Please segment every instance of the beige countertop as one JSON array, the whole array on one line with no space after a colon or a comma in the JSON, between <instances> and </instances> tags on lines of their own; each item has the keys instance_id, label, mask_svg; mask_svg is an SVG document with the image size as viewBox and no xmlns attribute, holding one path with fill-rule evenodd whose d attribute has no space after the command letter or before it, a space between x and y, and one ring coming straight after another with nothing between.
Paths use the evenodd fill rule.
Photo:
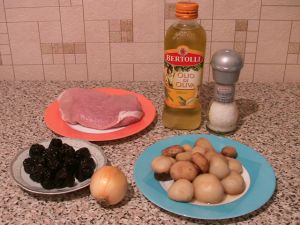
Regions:
<instances>
[{"instance_id":1,"label":"beige countertop","mask_svg":"<svg viewBox=\"0 0 300 225\"><path fill-rule=\"evenodd\" d=\"M241 113L240 128L232 135L227 137L248 145L260 152L272 165L277 177L277 188L271 200L257 211L238 218L218 221L195 220L175 215L160 208L148 201L136 187L133 177L133 164L143 150L160 139L180 134L197 133L207 133L205 128L206 118L204 114L204 124L199 131L172 131L163 127L161 121L161 115L163 99L163 91L162 84L158 82L116 82L112 83L98 82L20 82L12 82L0 81L0 88L0 130L1 134L0 145L0 224L206 224L210 223L221 224L300 224L300 102L300 84L275 84L243 83L237 84L236 97ZM143 94L152 100L157 109L158 115L157 120L145 130L130 137L115 141L99 143L111 163L121 168L128 177L130 185L129 192L125 200L117 206L109 208L104 208L97 204L90 195L88 188L69 194L54 197L47 197L29 194L18 187L9 174L9 165L15 155L21 150L38 141L49 139L56 136L45 125L43 118L43 113L48 104L52 102L65 88L78 86L85 87L112 87L128 89ZM205 110L212 95L212 84L203 86L203 107Z\"/></svg>"}]
</instances>

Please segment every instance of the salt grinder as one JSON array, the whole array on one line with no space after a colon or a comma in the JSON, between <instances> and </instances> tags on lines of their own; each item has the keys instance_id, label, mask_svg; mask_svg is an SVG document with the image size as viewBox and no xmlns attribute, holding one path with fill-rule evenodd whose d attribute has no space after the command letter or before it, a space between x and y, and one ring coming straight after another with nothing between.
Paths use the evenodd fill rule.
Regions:
<instances>
[{"instance_id":1,"label":"salt grinder","mask_svg":"<svg viewBox=\"0 0 300 225\"><path fill-rule=\"evenodd\" d=\"M208 115L208 119L207 128L211 131L217 133L224 134L233 132L237 128L238 114L238 109L236 103L234 99L235 91L235 84L238 80L243 63L241 56L236 51L229 49L223 49L216 52L212 57L211 64L213 71L213 78L215 82L214 91L214 95L213 99L210 104Z\"/></svg>"}]
</instances>

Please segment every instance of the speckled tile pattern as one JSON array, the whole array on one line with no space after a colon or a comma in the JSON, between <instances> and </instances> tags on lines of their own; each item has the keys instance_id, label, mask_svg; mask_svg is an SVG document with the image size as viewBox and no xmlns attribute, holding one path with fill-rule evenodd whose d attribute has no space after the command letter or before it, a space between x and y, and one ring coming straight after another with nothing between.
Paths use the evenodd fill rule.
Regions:
<instances>
[{"instance_id":1,"label":"speckled tile pattern","mask_svg":"<svg viewBox=\"0 0 300 225\"><path fill-rule=\"evenodd\" d=\"M250 214L238 218L219 221L209 221L189 219L172 214L156 206L147 200L137 188L133 179L133 166L140 153L148 146L160 139L179 134L198 133L207 133L205 128L206 118L204 113L204 124L199 131L174 131L163 128L161 121L163 94L162 84L158 82L117 82L113 83L95 82L54 82L22 81L18 82L0 81L0 132L1 136L0 143L0 224L127 224L222 224L255 224L259 225L282 224L300 224L300 177L300 96L294 93L299 93L300 84L278 84L244 83L238 84L236 92L242 118L239 129L230 138L239 141L256 149L271 163L277 176L277 185L276 192L268 203L260 209ZM125 200L117 206L108 208L103 208L94 201L90 195L88 188L71 194L54 197L44 197L30 194L21 190L9 176L9 165L16 153L32 143L51 138L56 136L45 125L43 121L43 113L47 105L53 101L66 87L84 87L112 87L129 89L143 94L154 102L158 112L158 118L151 126L139 134L117 141L98 143L103 149L109 160L112 164L120 167L128 177L130 185L129 192ZM207 109L208 102L212 95L213 84L205 84L203 89L203 108Z\"/></svg>"}]
</instances>

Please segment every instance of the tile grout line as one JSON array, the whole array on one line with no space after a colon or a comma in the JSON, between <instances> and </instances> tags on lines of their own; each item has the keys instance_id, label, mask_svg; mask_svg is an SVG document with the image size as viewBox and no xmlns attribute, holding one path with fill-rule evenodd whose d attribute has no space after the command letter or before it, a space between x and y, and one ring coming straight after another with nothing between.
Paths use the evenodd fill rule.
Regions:
<instances>
[{"instance_id":1,"label":"tile grout line","mask_svg":"<svg viewBox=\"0 0 300 225\"><path fill-rule=\"evenodd\" d=\"M212 22L211 31L211 35L210 39L211 37L210 44L211 42L210 49L210 59L208 60L211 60L212 56L212 42L213 38L212 40L213 33L214 17L215 6L215 2L216 1L212 0ZM211 70L210 62L208 65L209 65L208 78L207 82L210 82L211 72L212 68Z\"/></svg>"},{"instance_id":2,"label":"tile grout line","mask_svg":"<svg viewBox=\"0 0 300 225\"><path fill-rule=\"evenodd\" d=\"M132 5L131 9L132 13L132 42L135 43L136 43L134 40L134 9L133 11L134 0L131 0ZM132 63L133 69L133 76L132 78L134 82L135 80L135 71L134 67L135 69L134 63ZM121 31L121 26L120 29Z\"/></svg>"},{"instance_id":3,"label":"tile grout line","mask_svg":"<svg viewBox=\"0 0 300 225\"><path fill-rule=\"evenodd\" d=\"M253 71L252 82L255 82L255 71L257 63L257 53L259 40L260 30L261 21L262 9L262 0L259 2L261 2L260 11L258 22L258 30L257 41L255 53L254 66Z\"/></svg>"},{"instance_id":4,"label":"tile grout line","mask_svg":"<svg viewBox=\"0 0 300 225\"><path fill-rule=\"evenodd\" d=\"M37 23L39 38L39 43L41 54L41 63L43 71L44 81L46 80L45 75L44 65L42 53L41 42L40 26L40 25L38 21L35 23ZM51 46L52 48L52 45Z\"/></svg>"},{"instance_id":5,"label":"tile grout line","mask_svg":"<svg viewBox=\"0 0 300 225\"><path fill-rule=\"evenodd\" d=\"M16 80L15 70L12 54L11 41L8 27L7 20L6 11L5 4L4 0L2 0L3 5L4 7L3 12L4 10L5 23L7 31L8 38L9 40L9 44L8 44L10 51L11 59L12 63L11 63L13 74L13 79Z\"/></svg>"},{"instance_id":6,"label":"tile grout line","mask_svg":"<svg viewBox=\"0 0 300 225\"><path fill-rule=\"evenodd\" d=\"M293 26L293 21L289 21L291 22L290 26L289 39L287 53L285 61L284 70L284 72L282 81L284 84L286 73L287 62L289 51L289 45L291 40L292 26L293 28L292 24Z\"/></svg>"},{"instance_id":7,"label":"tile grout line","mask_svg":"<svg viewBox=\"0 0 300 225\"><path fill-rule=\"evenodd\" d=\"M61 36L62 40L61 38L62 48L63 62L65 74L65 80L67 80L67 75L65 62L64 51L64 44L63 46L64 41L63 34L62 23L61 18L62 20L61 15L61 10L60 1L59 3L59 15L60 21L59 19L60 24ZM55 65L54 62L53 60L53 64Z\"/></svg>"},{"instance_id":8,"label":"tile grout line","mask_svg":"<svg viewBox=\"0 0 300 225\"><path fill-rule=\"evenodd\" d=\"M109 60L110 74L110 81L112 81L112 65L111 61L112 63L111 50L111 33L110 35L111 31L110 24L110 20L107 20L108 28L109 42L108 41L109 49L109 58L110 62ZM121 27L120 28L121 30Z\"/></svg>"},{"instance_id":9,"label":"tile grout line","mask_svg":"<svg viewBox=\"0 0 300 225\"><path fill-rule=\"evenodd\" d=\"M243 63L245 64L246 54L246 47L248 42L247 41L248 33L249 19L247 19L247 28L245 32L246 32L246 36L244 42L245 46L244 51ZM253 70L252 74L252 78L251 82L253 82L254 70Z\"/></svg>"},{"instance_id":10,"label":"tile grout line","mask_svg":"<svg viewBox=\"0 0 300 225\"><path fill-rule=\"evenodd\" d=\"M85 50L86 60L85 59L86 69L87 75L86 79L89 80L89 74L88 65L87 58L88 60L87 53L87 48L86 33L85 19L84 6L83 0L81 0L82 5L83 19L82 17L83 21L84 35ZM75 46L74 45L75 59L75 64L78 64L80 63L77 63L76 50Z\"/></svg>"}]
</instances>

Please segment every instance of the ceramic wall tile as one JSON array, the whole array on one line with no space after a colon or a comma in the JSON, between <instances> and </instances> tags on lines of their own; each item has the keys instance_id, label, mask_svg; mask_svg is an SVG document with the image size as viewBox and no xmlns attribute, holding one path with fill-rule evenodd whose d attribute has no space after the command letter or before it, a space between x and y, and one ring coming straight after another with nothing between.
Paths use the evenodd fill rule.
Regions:
<instances>
[{"instance_id":1,"label":"ceramic wall tile","mask_svg":"<svg viewBox=\"0 0 300 225\"><path fill-rule=\"evenodd\" d=\"M248 31L258 31L259 29L259 20L248 20Z\"/></svg>"},{"instance_id":2,"label":"ceramic wall tile","mask_svg":"<svg viewBox=\"0 0 300 225\"><path fill-rule=\"evenodd\" d=\"M62 36L61 27L61 23L58 21L54 21L52 22L39 22L39 26L40 38L41 43L51 43L62 42Z\"/></svg>"},{"instance_id":3,"label":"ceramic wall tile","mask_svg":"<svg viewBox=\"0 0 300 225\"><path fill-rule=\"evenodd\" d=\"M235 29L235 21L233 20L213 20L212 40L213 41L234 41Z\"/></svg>"},{"instance_id":4,"label":"ceramic wall tile","mask_svg":"<svg viewBox=\"0 0 300 225\"><path fill-rule=\"evenodd\" d=\"M209 63L211 59L211 42L207 42L206 45L205 55L205 59L204 63Z\"/></svg>"},{"instance_id":5,"label":"ceramic wall tile","mask_svg":"<svg viewBox=\"0 0 300 225\"><path fill-rule=\"evenodd\" d=\"M86 54L75 54L75 60L76 64L83 64L87 63L87 59Z\"/></svg>"},{"instance_id":6,"label":"ceramic wall tile","mask_svg":"<svg viewBox=\"0 0 300 225\"><path fill-rule=\"evenodd\" d=\"M84 42L85 40L84 28L83 15L83 10L82 6L75 6L73 7L61 7L61 20L62 26L63 42Z\"/></svg>"},{"instance_id":7,"label":"ceramic wall tile","mask_svg":"<svg viewBox=\"0 0 300 225\"><path fill-rule=\"evenodd\" d=\"M16 8L6 9L6 16L7 22L22 22L29 21L27 22L38 21L56 21L60 20L60 18L59 7L41 7L39 8Z\"/></svg>"},{"instance_id":8,"label":"ceramic wall tile","mask_svg":"<svg viewBox=\"0 0 300 225\"><path fill-rule=\"evenodd\" d=\"M209 30L211 31L212 30L212 26L213 20L209 20L203 19L205 20L201 20L201 25L206 31Z\"/></svg>"},{"instance_id":9,"label":"ceramic wall tile","mask_svg":"<svg viewBox=\"0 0 300 225\"><path fill-rule=\"evenodd\" d=\"M85 28L86 42L103 42L108 43L109 41L109 28L108 21L86 21L85 24Z\"/></svg>"},{"instance_id":10,"label":"ceramic wall tile","mask_svg":"<svg viewBox=\"0 0 300 225\"><path fill-rule=\"evenodd\" d=\"M132 81L134 80L134 76L133 69L134 68L133 64L112 64L111 68L112 74L112 81Z\"/></svg>"},{"instance_id":11,"label":"ceramic wall tile","mask_svg":"<svg viewBox=\"0 0 300 225\"><path fill-rule=\"evenodd\" d=\"M87 68L86 64L67 64L65 65L66 73L66 79L69 80L87 80Z\"/></svg>"},{"instance_id":12,"label":"ceramic wall tile","mask_svg":"<svg viewBox=\"0 0 300 225\"><path fill-rule=\"evenodd\" d=\"M42 64L41 55L40 42L39 35L38 26L37 22L25 22L21 23L8 23L8 30L10 34L10 40L11 48L13 59L14 64ZM35 76L39 78L39 75Z\"/></svg>"},{"instance_id":13,"label":"ceramic wall tile","mask_svg":"<svg viewBox=\"0 0 300 225\"><path fill-rule=\"evenodd\" d=\"M164 34L171 24L175 22L175 7L177 0L42 0L0 0L0 79L30 79L63 80L70 79L79 80L83 79L90 80L161 80L161 72L163 61ZM237 50L244 60L245 65L241 73L241 81L282 82L297 81L300 73L300 8L300 0L195 0L199 5L197 21L204 27L207 37L207 44L204 71L204 81L212 81L212 72L209 65L211 55L219 49L230 48ZM149 74L158 74L150 77Z\"/></svg>"},{"instance_id":14,"label":"ceramic wall tile","mask_svg":"<svg viewBox=\"0 0 300 225\"><path fill-rule=\"evenodd\" d=\"M298 55L300 54L288 54L287 58L287 62L288 66L290 64L297 64L298 60Z\"/></svg>"},{"instance_id":15,"label":"ceramic wall tile","mask_svg":"<svg viewBox=\"0 0 300 225\"><path fill-rule=\"evenodd\" d=\"M257 64L255 65L254 76L254 81L257 82L283 82L284 73L285 69L285 65L280 65L276 64L272 65L268 64Z\"/></svg>"},{"instance_id":16,"label":"ceramic wall tile","mask_svg":"<svg viewBox=\"0 0 300 225\"><path fill-rule=\"evenodd\" d=\"M222 49L227 49L225 48L233 49L234 47L234 43L232 42L212 42L211 45L211 55L213 55L217 50Z\"/></svg>"},{"instance_id":17,"label":"ceramic wall tile","mask_svg":"<svg viewBox=\"0 0 300 225\"><path fill-rule=\"evenodd\" d=\"M261 19L266 20L300 20L300 7L298 6L293 7L287 6L262 6L261 13Z\"/></svg>"},{"instance_id":18,"label":"ceramic wall tile","mask_svg":"<svg viewBox=\"0 0 300 225\"><path fill-rule=\"evenodd\" d=\"M162 78L163 64L159 63L160 64L134 64L134 80L137 81L162 81Z\"/></svg>"},{"instance_id":19,"label":"ceramic wall tile","mask_svg":"<svg viewBox=\"0 0 300 225\"><path fill-rule=\"evenodd\" d=\"M161 43L133 43L135 44L129 43L112 43L111 46L111 57L112 63L162 63L163 57L163 44Z\"/></svg>"},{"instance_id":20,"label":"ceramic wall tile","mask_svg":"<svg viewBox=\"0 0 300 225\"><path fill-rule=\"evenodd\" d=\"M203 82L208 82L209 80L209 76L210 64L209 63L205 63L203 67Z\"/></svg>"},{"instance_id":21,"label":"ceramic wall tile","mask_svg":"<svg viewBox=\"0 0 300 225\"><path fill-rule=\"evenodd\" d=\"M10 47L9 45L0 45L0 53L3 54L11 54Z\"/></svg>"},{"instance_id":22,"label":"ceramic wall tile","mask_svg":"<svg viewBox=\"0 0 300 225\"><path fill-rule=\"evenodd\" d=\"M41 7L54 6L58 6L58 0L23 0L4 0L5 9L6 8L13 8L30 7Z\"/></svg>"},{"instance_id":23,"label":"ceramic wall tile","mask_svg":"<svg viewBox=\"0 0 300 225\"><path fill-rule=\"evenodd\" d=\"M292 23L292 27L290 39L290 42L300 42L300 21L293 21Z\"/></svg>"},{"instance_id":24,"label":"ceramic wall tile","mask_svg":"<svg viewBox=\"0 0 300 225\"><path fill-rule=\"evenodd\" d=\"M88 43L86 44L87 50L87 54L88 74L88 79L91 80L103 80L110 81L111 79L110 57L109 44L105 43Z\"/></svg>"},{"instance_id":25,"label":"ceramic wall tile","mask_svg":"<svg viewBox=\"0 0 300 225\"><path fill-rule=\"evenodd\" d=\"M279 63L284 64L286 59L288 47L290 31L291 27L291 22L287 21L261 21L260 26L258 41L257 52L256 63Z\"/></svg>"},{"instance_id":26,"label":"ceramic wall tile","mask_svg":"<svg viewBox=\"0 0 300 225\"><path fill-rule=\"evenodd\" d=\"M6 34L7 32L7 28L6 23L2 23L4 22L0 23L0 33L2 34Z\"/></svg>"},{"instance_id":27,"label":"ceramic wall tile","mask_svg":"<svg viewBox=\"0 0 300 225\"><path fill-rule=\"evenodd\" d=\"M127 19L132 18L132 0L121 0L123 1L117 0L83 0L85 21L86 20L100 20L123 19Z\"/></svg>"},{"instance_id":28,"label":"ceramic wall tile","mask_svg":"<svg viewBox=\"0 0 300 225\"><path fill-rule=\"evenodd\" d=\"M276 6L279 5L277 6L283 5L296 6L296 5L300 6L300 4L299 0L283 0L285 1L281 0L262 0L262 5L270 5L274 6L275 4Z\"/></svg>"},{"instance_id":29,"label":"ceramic wall tile","mask_svg":"<svg viewBox=\"0 0 300 225\"><path fill-rule=\"evenodd\" d=\"M8 34L0 34L0 44L3 45L9 44L9 41Z\"/></svg>"},{"instance_id":30,"label":"ceramic wall tile","mask_svg":"<svg viewBox=\"0 0 300 225\"><path fill-rule=\"evenodd\" d=\"M64 55L62 54L53 54L53 58L54 64L64 64Z\"/></svg>"},{"instance_id":31,"label":"ceramic wall tile","mask_svg":"<svg viewBox=\"0 0 300 225\"><path fill-rule=\"evenodd\" d=\"M214 18L217 19L259 19L260 13L261 1L259 0L238 0L240 1L232 0L217 0L215 1L214 2Z\"/></svg>"},{"instance_id":32,"label":"ceramic wall tile","mask_svg":"<svg viewBox=\"0 0 300 225\"><path fill-rule=\"evenodd\" d=\"M1 59L2 65L12 65L12 59L11 55L1 55Z\"/></svg>"},{"instance_id":33,"label":"ceramic wall tile","mask_svg":"<svg viewBox=\"0 0 300 225\"><path fill-rule=\"evenodd\" d=\"M133 36L135 42L158 42L163 41L164 37L164 1L160 0L133 0Z\"/></svg>"},{"instance_id":34,"label":"ceramic wall tile","mask_svg":"<svg viewBox=\"0 0 300 225\"><path fill-rule=\"evenodd\" d=\"M255 63L255 57L256 57L255 53L246 53L245 56L244 62L247 63Z\"/></svg>"},{"instance_id":35,"label":"ceramic wall tile","mask_svg":"<svg viewBox=\"0 0 300 225\"><path fill-rule=\"evenodd\" d=\"M54 63L53 56L52 54L43 54L42 57L43 65L49 64L53 64Z\"/></svg>"},{"instance_id":36,"label":"ceramic wall tile","mask_svg":"<svg viewBox=\"0 0 300 225\"><path fill-rule=\"evenodd\" d=\"M300 69L300 65L287 65L286 68L284 80L284 82L300 82L300 72L299 74Z\"/></svg>"},{"instance_id":37,"label":"ceramic wall tile","mask_svg":"<svg viewBox=\"0 0 300 225\"><path fill-rule=\"evenodd\" d=\"M245 63L241 71L239 78L239 82L251 82L253 81L254 69L254 64L252 63L248 64L250 63Z\"/></svg>"},{"instance_id":38,"label":"ceramic wall tile","mask_svg":"<svg viewBox=\"0 0 300 225\"><path fill-rule=\"evenodd\" d=\"M2 65L0 67L0 80L15 80L13 68L12 66Z\"/></svg>"},{"instance_id":39,"label":"ceramic wall tile","mask_svg":"<svg viewBox=\"0 0 300 225\"><path fill-rule=\"evenodd\" d=\"M64 60L65 64L75 64L75 54L64 54Z\"/></svg>"},{"instance_id":40,"label":"ceramic wall tile","mask_svg":"<svg viewBox=\"0 0 300 225\"><path fill-rule=\"evenodd\" d=\"M247 40L246 38L247 42L252 42L256 43L258 38L258 32L247 32Z\"/></svg>"},{"instance_id":41,"label":"ceramic wall tile","mask_svg":"<svg viewBox=\"0 0 300 225\"><path fill-rule=\"evenodd\" d=\"M44 65L45 80L66 80L65 73L65 66L63 65Z\"/></svg>"},{"instance_id":42,"label":"ceramic wall tile","mask_svg":"<svg viewBox=\"0 0 300 225\"><path fill-rule=\"evenodd\" d=\"M14 66L15 78L17 80L44 80L43 66L41 65L16 65Z\"/></svg>"},{"instance_id":43,"label":"ceramic wall tile","mask_svg":"<svg viewBox=\"0 0 300 225\"><path fill-rule=\"evenodd\" d=\"M5 14L4 3L3 5L3 1L4 0L0 1L0 22L6 22Z\"/></svg>"},{"instance_id":44,"label":"ceramic wall tile","mask_svg":"<svg viewBox=\"0 0 300 225\"><path fill-rule=\"evenodd\" d=\"M203 19L212 19L213 17L213 6L214 2L210 0L198 0L194 1L197 2L199 4L198 17L199 18L202 20Z\"/></svg>"},{"instance_id":45,"label":"ceramic wall tile","mask_svg":"<svg viewBox=\"0 0 300 225\"><path fill-rule=\"evenodd\" d=\"M59 5L62 6L69 6L67 7L71 6L71 0L59 0Z\"/></svg>"},{"instance_id":46,"label":"ceramic wall tile","mask_svg":"<svg viewBox=\"0 0 300 225\"><path fill-rule=\"evenodd\" d=\"M82 0L71 0L71 5L74 6L82 5L83 4Z\"/></svg>"}]
</instances>

